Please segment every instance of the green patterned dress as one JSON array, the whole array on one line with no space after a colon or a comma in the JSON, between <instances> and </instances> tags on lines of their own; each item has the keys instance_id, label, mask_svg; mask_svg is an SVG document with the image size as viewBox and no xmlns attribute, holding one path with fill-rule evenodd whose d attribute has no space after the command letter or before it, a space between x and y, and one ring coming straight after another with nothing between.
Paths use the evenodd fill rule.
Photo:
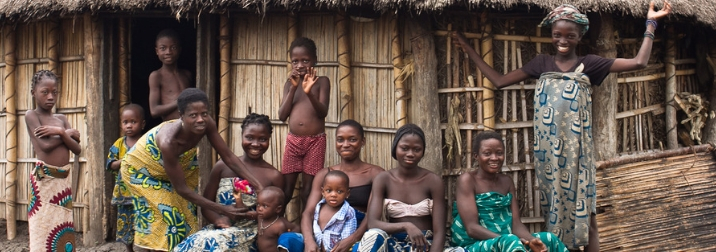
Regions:
<instances>
[{"instance_id":1,"label":"green patterned dress","mask_svg":"<svg viewBox=\"0 0 716 252\"><path fill-rule=\"evenodd\" d=\"M465 226L457 210L457 201L453 205L452 215L454 220L450 229L452 235L450 242L452 246L457 246L462 247L471 252L501 252L524 251L532 251L521 243L519 237L512 233L512 223L513 219L511 210L512 194L503 195L496 192L489 192L475 195L475 201L478 211L478 221L481 226L501 236L486 240L479 240L468 236ZM546 246L548 251L553 252L568 252L565 246L554 234L545 232L531 234L535 237L539 238Z\"/></svg>"}]
</instances>

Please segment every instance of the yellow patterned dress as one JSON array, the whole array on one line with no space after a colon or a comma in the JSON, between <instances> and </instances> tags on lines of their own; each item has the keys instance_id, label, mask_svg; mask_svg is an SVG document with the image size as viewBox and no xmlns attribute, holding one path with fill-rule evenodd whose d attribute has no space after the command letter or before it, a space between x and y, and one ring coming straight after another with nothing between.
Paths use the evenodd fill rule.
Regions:
<instances>
[{"instance_id":1,"label":"yellow patterned dress","mask_svg":"<svg viewBox=\"0 0 716 252\"><path fill-rule=\"evenodd\" d=\"M132 200L136 217L134 221L134 244L139 247L153 250L170 251L189 235L198 230L197 206L179 195L172 186L163 166L163 157L155 138L161 128L172 121L167 121L153 128L139 139L133 148L129 150L122 162L120 171L122 180L132 195ZM198 186L197 150L194 148L180 155L179 161L182 168L187 186L196 191Z\"/></svg>"}]
</instances>

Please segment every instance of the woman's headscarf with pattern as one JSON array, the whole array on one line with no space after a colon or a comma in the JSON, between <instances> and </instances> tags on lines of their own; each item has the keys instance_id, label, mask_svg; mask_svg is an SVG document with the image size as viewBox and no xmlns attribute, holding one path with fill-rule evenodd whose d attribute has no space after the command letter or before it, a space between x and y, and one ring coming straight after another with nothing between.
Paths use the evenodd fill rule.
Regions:
<instances>
[{"instance_id":1,"label":"woman's headscarf with pattern","mask_svg":"<svg viewBox=\"0 0 716 252\"><path fill-rule=\"evenodd\" d=\"M573 22L578 24L584 26L584 28L581 35L584 35L587 31L589 27L589 21L586 15L581 13L575 6L568 4L563 4L558 7L552 10L542 21L539 26L551 26L555 22L559 20L565 20Z\"/></svg>"}]
</instances>

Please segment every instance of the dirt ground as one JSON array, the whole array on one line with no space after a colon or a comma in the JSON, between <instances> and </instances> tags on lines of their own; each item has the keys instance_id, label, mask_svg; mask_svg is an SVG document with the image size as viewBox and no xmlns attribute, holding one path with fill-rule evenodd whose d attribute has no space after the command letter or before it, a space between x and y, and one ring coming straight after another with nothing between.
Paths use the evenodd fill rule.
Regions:
<instances>
[{"instance_id":1,"label":"dirt ground","mask_svg":"<svg viewBox=\"0 0 716 252\"><path fill-rule=\"evenodd\" d=\"M25 252L29 251L29 238L27 222L21 221L17 221L17 235L15 239L8 241L6 233L7 228L5 219L0 219L0 251L5 252ZM76 238L77 240L77 252L101 252L120 251L124 251L127 249L123 244L115 242L110 242L100 245L101 246L85 247L82 243L82 234L78 234Z\"/></svg>"}]
</instances>

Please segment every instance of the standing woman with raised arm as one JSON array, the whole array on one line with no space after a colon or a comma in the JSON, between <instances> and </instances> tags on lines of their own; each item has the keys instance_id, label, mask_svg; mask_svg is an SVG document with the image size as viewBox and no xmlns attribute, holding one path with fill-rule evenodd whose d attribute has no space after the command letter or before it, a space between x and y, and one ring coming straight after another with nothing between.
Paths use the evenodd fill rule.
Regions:
<instances>
[{"instance_id":1,"label":"standing woman with raised arm","mask_svg":"<svg viewBox=\"0 0 716 252\"><path fill-rule=\"evenodd\" d=\"M630 59L619 58L609 59L595 55L577 56L576 48L589 26L589 20L572 5L564 4L552 10L542 22L540 26L551 26L552 43L557 51L556 55L539 55L521 68L503 75L491 68L467 42L464 36L458 33L452 33L454 43L465 51L485 76L498 88L514 84L531 77L538 78L534 99L534 147L535 165L540 187L540 201L548 231L558 235L568 248L573 249L587 245L587 251L599 251L599 245L596 221L596 199L594 147L591 130L591 85L600 85L609 73L641 69L647 66L657 25L657 20L669 14L672 6L666 0L661 11L654 11L654 2L650 3L642 45L637 55Z\"/></svg>"}]
</instances>

